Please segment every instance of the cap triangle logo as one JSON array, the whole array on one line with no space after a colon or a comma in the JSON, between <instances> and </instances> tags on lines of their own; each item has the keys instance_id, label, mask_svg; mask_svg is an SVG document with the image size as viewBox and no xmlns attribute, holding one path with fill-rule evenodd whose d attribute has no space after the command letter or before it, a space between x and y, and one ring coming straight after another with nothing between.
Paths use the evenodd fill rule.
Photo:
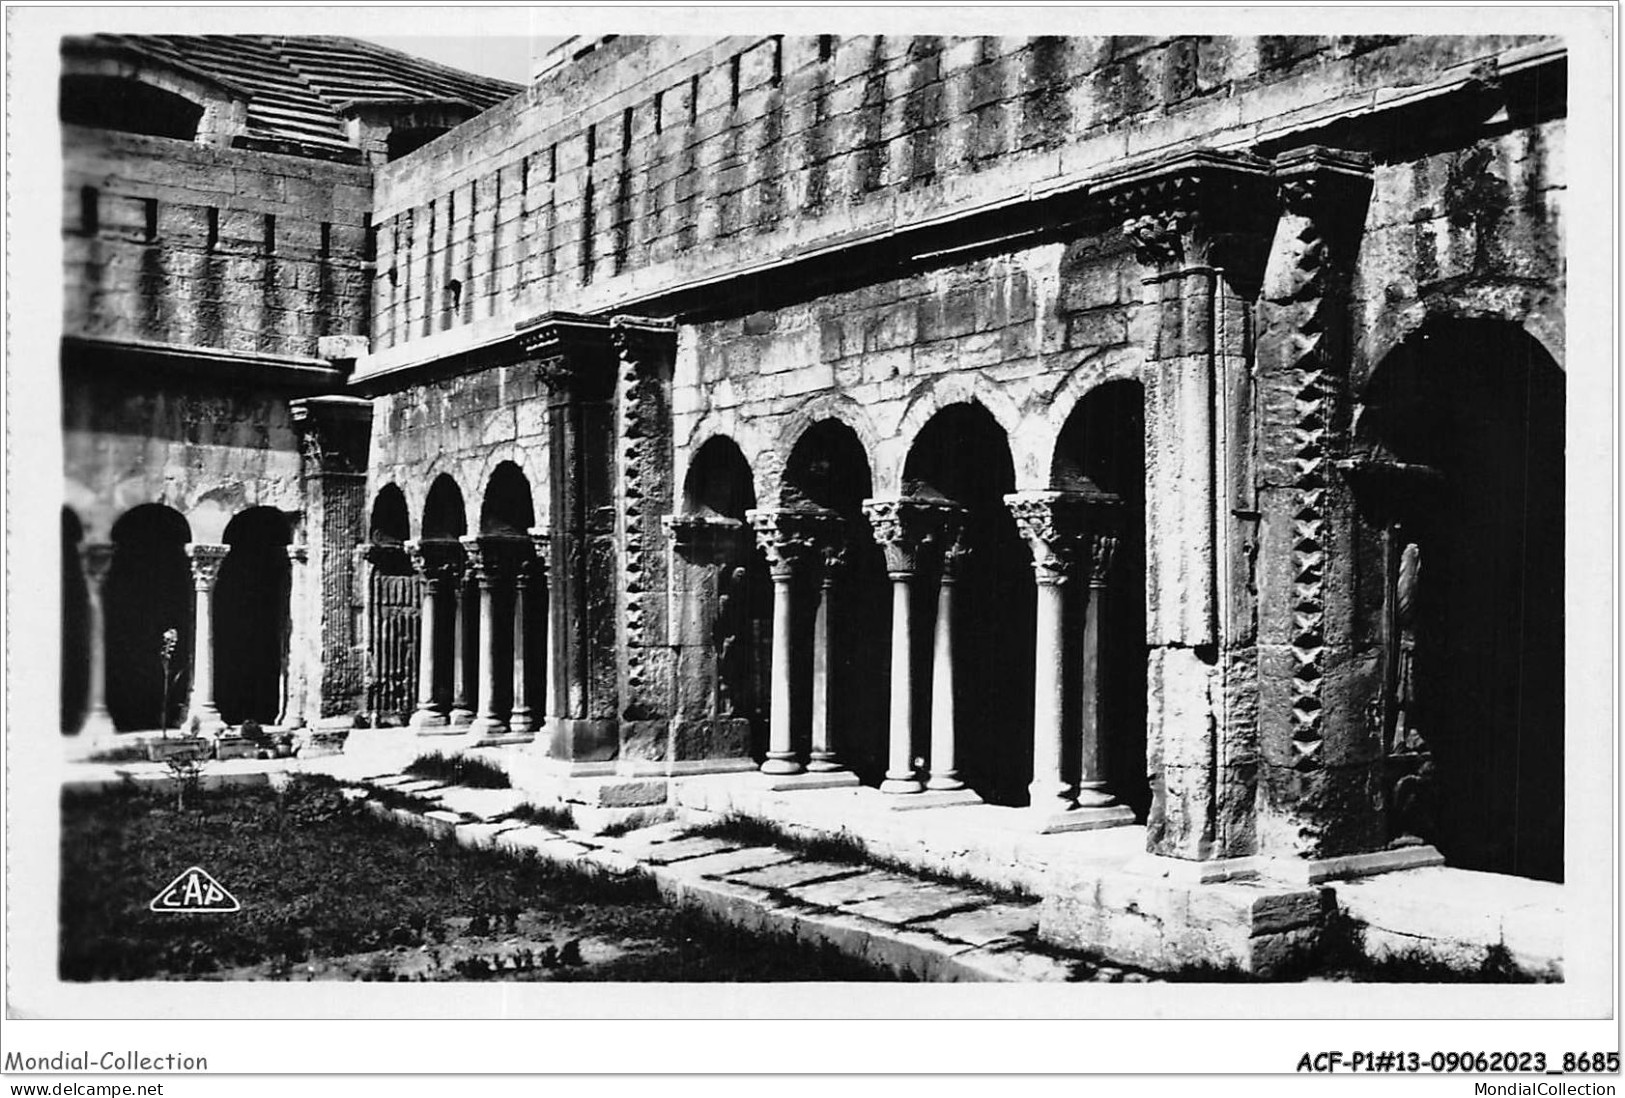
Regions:
<instances>
[{"instance_id":1,"label":"cap triangle logo","mask_svg":"<svg viewBox=\"0 0 1625 1098\"><path fill-rule=\"evenodd\" d=\"M208 873L199 867L193 866L184 871L154 897L149 906L150 910L157 912L227 913L240 910L240 903Z\"/></svg>"}]
</instances>

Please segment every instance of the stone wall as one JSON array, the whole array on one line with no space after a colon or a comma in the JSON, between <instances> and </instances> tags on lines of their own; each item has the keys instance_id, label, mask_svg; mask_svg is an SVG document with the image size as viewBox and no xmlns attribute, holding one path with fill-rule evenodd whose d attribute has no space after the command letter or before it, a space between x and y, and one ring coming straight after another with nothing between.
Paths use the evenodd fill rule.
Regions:
<instances>
[{"instance_id":1,"label":"stone wall","mask_svg":"<svg viewBox=\"0 0 1625 1098\"><path fill-rule=\"evenodd\" d=\"M299 449L284 396L279 393L238 384L211 385L193 378L183 389L153 377L109 377L97 369L93 380L70 371L63 386L66 500L85 526L87 541L108 541L114 521L131 508L146 503L165 503L187 518L194 542L220 543L231 516L252 506L272 506L296 521L304 506Z\"/></svg>"},{"instance_id":2,"label":"stone wall","mask_svg":"<svg viewBox=\"0 0 1625 1098\"><path fill-rule=\"evenodd\" d=\"M1328 118L1369 107L1392 87L1463 79L1475 63L1538 38L972 38L778 36L762 39L619 39L379 173L376 214L380 237L373 356L362 371L384 371L499 338L519 319L548 310L637 312L636 303L738 271L1077 186L1124 160L1197 144L1232 148L1311 128Z\"/></svg>"},{"instance_id":3,"label":"stone wall","mask_svg":"<svg viewBox=\"0 0 1625 1098\"><path fill-rule=\"evenodd\" d=\"M70 335L314 358L320 337L368 333L371 174L366 168L138 135L64 127L64 330Z\"/></svg>"}]
</instances>

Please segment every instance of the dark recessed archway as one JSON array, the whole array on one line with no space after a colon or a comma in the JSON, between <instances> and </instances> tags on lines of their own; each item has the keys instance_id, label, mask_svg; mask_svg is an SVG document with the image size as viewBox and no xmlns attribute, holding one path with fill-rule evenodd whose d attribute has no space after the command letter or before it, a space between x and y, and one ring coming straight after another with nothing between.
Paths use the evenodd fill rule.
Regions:
<instances>
[{"instance_id":1,"label":"dark recessed archway","mask_svg":"<svg viewBox=\"0 0 1625 1098\"><path fill-rule=\"evenodd\" d=\"M480 517L480 533L485 535L526 536L535 523L531 489L528 481L517 465L512 462L504 461L496 466L487 484L482 501Z\"/></svg>"},{"instance_id":2,"label":"dark recessed archway","mask_svg":"<svg viewBox=\"0 0 1625 1098\"><path fill-rule=\"evenodd\" d=\"M372 544L394 548L399 547L410 537L409 513L404 495L398 486L392 483L382 487L375 498L369 524L369 539Z\"/></svg>"},{"instance_id":3,"label":"dark recessed archway","mask_svg":"<svg viewBox=\"0 0 1625 1098\"><path fill-rule=\"evenodd\" d=\"M743 521L748 510L757 506L754 481L749 464L735 442L725 436L716 436L707 440L695 454L685 478L682 509L685 514L737 519Z\"/></svg>"},{"instance_id":4,"label":"dark recessed archway","mask_svg":"<svg viewBox=\"0 0 1625 1098\"><path fill-rule=\"evenodd\" d=\"M946 499L967 509L966 534L970 554L960 571L958 621L958 752L961 774L974 790L992 804L1026 804L1032 768L1033 659L1035 598L1030 554L1002 497L1015 490L1013 461L1004 430L981 404L957 403L940 410L919 432L904 463L904 494ZM930 629L916 629L915 667L930 667ZM929 713L929 675L916 675L918 713ZM933 621L932 604L923 601L915 606L915 621ZM929 597L925 584L916 584L916 597Z\"/></svg>"},{"instance_id":5,"label":"dark recessed archway","mask_svg":"<svg viewBox=\"0 0 1625 1098\"><path fill-rule=\"evenodd\" d=\"M423 579L413 573L402 546L410 536L410 518L404 494L394 483L382 486L374 500L369 527L368 580L366 639L368 662L366 672L367 716L374 727L405 724L416 704L421 604Z\"/></svg>"},{"instance_id":6,"label":"dark recessed archway","mask_svg":"<svg viewBox=\"0 0 1625 1098\"><path fill-rule=\"evenodd\" d=\"M111 533L115 550L103 598L107 641L107 704L119 731L142 730L176 726L183 712L190 680L193 622L193 583L185 546L192 539L188 522L177 512L161 504L147 504L131 509L116 522ZM166 629L177 631L167 684L161 656Z\"/></svg>"},{"instance_id":7,"label":"dark recessed archway","mask_svg":"<svg viewBox=\"0 0 1625 1098\"><path fill-rule=\"evenodd\" d=\"M288 638L288 605L290 562L286 551L291 538L286 518L272 507L255 507L235 515L227 527L223 538L230 549L220 569L214 593L215 692L222 718L233 726L250 719L266 725L275 722L281 710Z\"/></svg>"},{"instance_id":8,"label":"dark recessed archway","mask_svg":"<svg viewBox=\"0 0 1625 1098\"><path fill-rule=\"evenodd\" d=\"M84 720L88 696L90 668L89 591L80 555L83 532L81 521L71 509L64 507L61 513L62 590L61 619L61 730L68 733L77 732Z\"/></svg>"},{"instance_id":9,"label":"dark recessed archway","mask_svg":"<svg viewBox=\"0 0 1625 1098\"><path fill-rule=\"evenodd\" d=\"M1431 757L1431 809L1416 815L1449 862L1459 867L1562 880L1564 843L1564 375L1547 351L1514 324L1492 320L1433 321L1383 360L1365 387L1357 436L1361 449L1381 463L1424 466L1437 472L1417 499L1379 498L1367 501L1367 514L1383 523L1391 603L1403 594L1410 631L1404 653L1390 650L1390 664L1407 663L1406 727L1389 733Z\"/></svg>"},{"instance_id":10,"label":"dark recessed archway","mask_svg":"<svg viewBox=\"0 0 1625 1098\"><path fill-rule=\"evenodd\" d=\"M458 538L467 533L466 513L462 494L456 483L449 475L441 474L432 482L425 504L422 533L424 539L437 539Z\"/></svg>"},{"instance_id":11,"label":"dark recessed archway","mask_svg":"<svg viewBox=\"0 0 1625 1098\"><path fill-rule=\"evenodd\" d=\"M1062 490L1110 492L1121 501L1117 517L1118 540L1101 605L1089 608L1100 613L1101 730L1109 791L1143 818L1149 807L1150 795L1146 775L1146 676L1148 651L1145 639L1144 388L1137 380L1122 380L1105 383L1088 392L1071 411L1059 434L1051 471L1051 487Z\"/></svg>"},{"instance_id":12,"label":"dark recessed archway","mask_svg":"<svg viewBox=\"0 0 1625 1098\"><path fill-rule=\"evenodd\" d=\"M852 429L837 419L815 422L797 438L786 461L780 498L782 506L818 508L835 512L842 520L846 550L832 589L830 625L833 689L829 719L834 749L840 759L866 783L878 785L885 774L888 732L889 598L884 558L861 506L873 493L871 470L863 445ZM797 604L812 611L817 607L817 592L809 591ZM798 675L798 682L810 682L811 675Z\"/></svg>"}]
</instances>

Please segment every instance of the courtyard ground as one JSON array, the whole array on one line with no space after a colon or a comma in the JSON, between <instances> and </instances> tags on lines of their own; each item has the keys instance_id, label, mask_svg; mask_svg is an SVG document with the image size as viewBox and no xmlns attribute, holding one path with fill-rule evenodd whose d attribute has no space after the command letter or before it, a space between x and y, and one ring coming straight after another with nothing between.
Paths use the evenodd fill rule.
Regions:
<instances>
[{"instance_id":1,"label":"courtyard ground","mask_svg":"<svg viewBox=\"0 0 1625 1098\"><path fill-rule=\"evenodd\" d=\"M647 878L590 875L536 858L470 848L379 817L330 780L304 777L280 791L265 787L198 792L180 809L173 794L127 790L64 796L59 970L63 979L238 979L740 981L877 980L891 975L827 948L740 930L667 905ZM201 866L239 900L242 910L221 914L153 912L148 905L163 887L190 866Z\"/></svg>"}]
</instances>

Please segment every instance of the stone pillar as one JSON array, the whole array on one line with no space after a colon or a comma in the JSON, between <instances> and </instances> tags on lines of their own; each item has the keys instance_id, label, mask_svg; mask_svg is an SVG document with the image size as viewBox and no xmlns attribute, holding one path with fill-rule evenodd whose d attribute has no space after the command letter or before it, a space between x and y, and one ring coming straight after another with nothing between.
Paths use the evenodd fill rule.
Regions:
<instances>
[{"instance_id":1,"label":"stone pillar","mask_svg":"<svg viewBox=\"0 0 1625 1098\"><path fill-rule=\"evenodd\" d=\"M616 541L615 404L618 369L607 322L582 316L550 313L520 331L519 342L548 392L550 583L548 755L568 768L606 766L619 756L619 584Z\"/></svg>"},{"instance_id":2,"label":"stone pillar","mask_svg":"<svg viewBox=\"0 0 1625 1098\"><path fill-rule=\"evenodd\" d=\"M774 775L798 774L804 770L794 746L796 724L795 701L800 694L795 681L796 657L797 588L816 559L815 533L820 515L787 510L752 510L746 514L756 533L757 541L767 558L774 591L769 718L769 746L761 772Z\"/></svg>"},{"instance_id":3,"label":"stone pillar","mask_svg":"<svg viewBox=\"0 0 1625 1098\"><path fill-rule=\"evenodd\" d=\"M496 601L498 588L509 580L512 574L512 563L493 538L466 536L460 539L479 587L478 664L477 711L469 730L483 737L501 737L509 731L507 723L497 706L498 685L497 644L498 623Z\"/></svg>"},{"instance_id":4,"label":"stone pillar","mask_svg":"<svg viewBox=\"0 0 1625 1098\"><path fill-rule=\"evenodd\" d=\"M1091 526L1104 526L1103 514L1120 506L1117 498L1092 488L1080 491L1035 491L1008 495L1004 498L1033 554L1037 599L1034 676L1034 757L1030 796L1031 810L1042 819L1044 830L1069 830L1132 823L1132 811L1112 799L1089 760L1100 756L1099 744L1078 743L1078 754L1084 761L1076 778L1067 764L1068 748L1079 733L1068 677L1079 654L1072 651L1068 592L1081 564L1090 564ZM1087 801L1080 800L1080 782L1085 776L1091 781ZM1094 685L1086 662L1083 689L1088 690Z\"/></svg>"},{"instance_id":5,"label":"stone pillar","mask_svg":"<svg viewBox=\"0 0 1625 1098\"><path fill-rule=\"evenodd\" d=\"M536 725L529 687L528 649L529 643L530 600L532 590L540 606L546 603L546 551L549 540L545 534L531 534L533 556L519 563L514 574L514 597L512 614L513 640L512 703L509 718L509 731L516 736L533 737Z\"/></svg>"},{"instance_id":6,"label":"stone pillar","mask_svg":"<svg viewBox=\"0 0 1625 1098\"><path fill-rule=\"evenodd\" d=\"M304 498L304 525L312 572L313 638L320 638L319 654L306 662L309 704L314 718L348 718L365 708L365 654L357 635L356 547L366 541L366 485L372 409L371 400L353 396L327 395L291 400L288 407L301 444L301 481Z\"/></svg>"},{"instance_id":7,"label":"stone pillar","mask_svg":"<svg viewBox=\"0 0 1625 1098\"><path fill-rule=\"evenodd\" d=\"M191 543L186 546L194 577L195 607L194 639L191 694L188 705L188 724L199 734L208 735L220 733L225 727L214 698L212 629L213 619L213 591L219 570L229 551L227 545Z\"/></svg>"},{"instance_id":8,"label":"stone pillar","mask_svg":"<svg viewBox=\"0 0 1625 1098\"><path fill-rule=\"evenodd\" d=\"M956 659L954 650L957 638L955 615L955 592L959 570L969 553L962 524L956 523L954 529L944 531L933 643L930 774L926 789L948 791L965 789L965 784L959 776L956 745L957 736Z\"/></svg>"},{"instance_id":9,"label":"stone pillar","mask_svg":"<svg viewBox=\"0 0 1625 1098\"><path fill-rule=\"evenodd\" d=\"M308 724L306 709L306 689L308 678L308 614L306 606L308 547L302 543L286 547L290 566L288 635L283 703L277 722L282 727L292 729L304 727Z\"/></svg>"},{"instance_id":10,"label":"stone pillar","mask_svg":"<svg viewBox=\"0 0 1625 1098\"><path fill-rule=\"evenodd\" d=\"M663 520L671 543L669 604L666 614L674 671L671 731L672 765L689 771L754 769L749 696L751 653L749 591L753 537L751 528L740 520L708 515L670 515Z\"/></svg>"},{"instance_id":11,"label":"stone pillar","mask_svg":"<svg viewBox=\"0 0 1625 1098\"><path fill-rule=\"evenodd\" d=\"M1269 163L1248 154L1194 150L1100 179L1099 189L1148 273L1150 338L1145 350L1146 432L1146 554L1148 671L1147 764L1153 797L1147 843L1152 854L1202 861L1249 855L1255 850L1257 664L1254 596L1247 578L1256 524L1250 457L1252 401L1247 312L1261 273L1269 226Z\"/></svg>"},{"instance_id":12,"label":"stone pillar","mask_svg":"<svg viewBox=\"0 0 1625 1098\"><path fill-rule=\"evenodd\" d=\"M913 607L915 578L937 552L940 532L946 522L957 517L960 509L942 500L901 498L886 500L866 500L863 506L885 555L888 575L892 582L889 760L881 791L899 794L920 793L924 788L914 763L915 722L913 649L914 643Z\"/></svg>"},{"instance_id":13,"label":"stone pillar","mask_svg":"<svg viewBox=\"0 0 1625 1098\"><path fill-rule=\"evenodd\" d=\"M437 649L438 631L438 607L444 602L446 589L454 580L461 555L454 542L413 540L406 543L406 549L413 566L425 580L420 621L418 688L418 706L409 721L409 726L420 732L448 727L447 711L440 701L439 683L440 673Z\"/></svg>"},{"instance_id":14,"label":"stone pillar","mask_svg":"<svg viewBox=\"0 0 1625 1098\"><path fill-rule=\"evenodd\" d=\"M81 547L80 554L87 583L88 609L89 678L86 715L79 734L83 737L103 739L113 736L116 730L106 703L106 650L104 604L104 589L116 549L111 543L87 543Z\"/></svg>"},{"instance_id":15,"label":"stone pillar","mask_svg":"<svg viewBox=\"0 0 1625 1098\"><path fill-rule=\"evenodd\" d=\"M1349 291L1370 189L1370 160L1366 154L1310 147L1281 154L1274 162L1280 209L1260 295L1257 352L1259 426L1256 482L1262 523L1258 559L1260 783L1258 852L1273 859L1304 863L1378 851L1386 844L1384 735L1380 718L1384 694L1381 628L1373 614L1363 627L1356 596L1370 585L1359 569L1355 489L1339 459L1348 455L1351 430ZM1393 478L1377 476L1381 495Z\"/></svg>"},{"instance_id":16,"label":"stone pillar","mask_svg":"<svg viewBox=\"0 0 1625 1098\"><path fill-rule=\"evenodd\" d=\"M451 662L451 697L447 723L455 728L469 725L475 719L470 695L468 619L472 610L478 612L479 590L473 570L465 566L454 566L447 580L447 590L452 629Z\"/></svg>"},{"instance_id":17,"label":"stone pillar","mask_svg":"<svg viewBox=\"0 0 1625 1098\"><path fill-rule=\"evenodd\" d=\"M528 532L532 542L533 558L533 604L531 608L532 620L541 622L543 631L542 642L543 666L541 680L542 698L532 703L534 711L542 718L536 724L542 728L555 713L553 688L554 678L552 633L552 597L549 569L552 558L552 538L545 527L533 527Z\"/></svg>"},{"instance_id":18,"label":"stone pillar","mask_svg":"<svg viewBox=\"0 0 1625 1098\"><path fill-rule=\"evenodd\" d=\"M1084 808L1108 808L1116 806L1116 800L1107 789L1106 765L1108 756L1107 731L1103 724L1108 680L1105 652L1101 643L1101 631L1106 613L1109 572L1117 549L1119 534L1109 521L1096 521L1086 536L1088 573L1080 658L1082 676L1080 706L1081 743L1078 804Z\"/></svg>"},{"instance_id":19,"label":"stone pillar","mask_svg":"<svg viewBox=\"0 0 1625 1098\"><path fill-rule=\"evenodd\" d=\"M844 540L834 540L822 546L823 556L820 577L819 599L814 618L812 664L812 735L807 770L812 773L832 773L845 771L835 748L832 721L837 684L833 672L835 661L832 649L831 618L837 575L845 560Z\"/></svg>"}]
</instances>

